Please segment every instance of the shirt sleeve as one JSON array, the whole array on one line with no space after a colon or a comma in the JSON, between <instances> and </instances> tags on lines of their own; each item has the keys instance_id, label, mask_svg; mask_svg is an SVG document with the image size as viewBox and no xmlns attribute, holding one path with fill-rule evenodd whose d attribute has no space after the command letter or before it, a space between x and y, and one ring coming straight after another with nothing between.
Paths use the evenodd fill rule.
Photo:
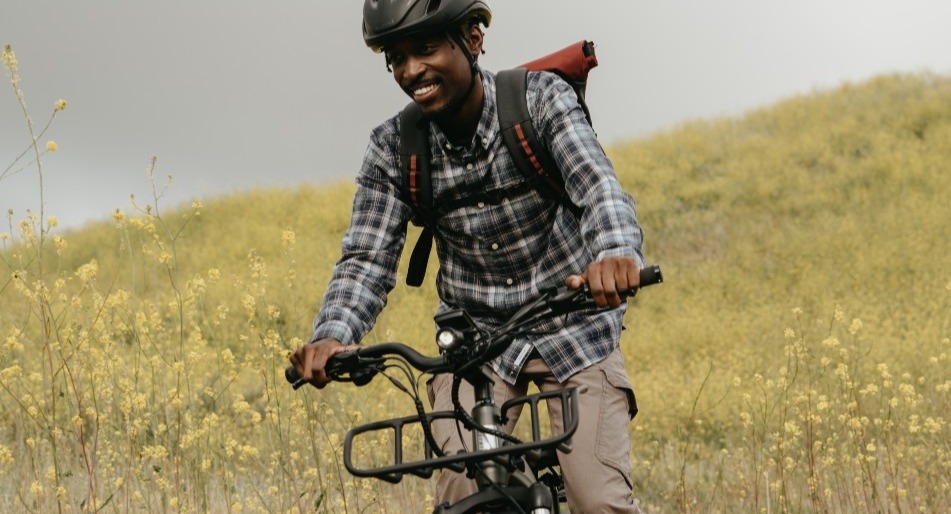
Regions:
<instances>
[{"instance_id":1,"label":"shirt sleeve","mask_svg":"<svg viewBox=\"0 0 951 514\"><path fill-rule=\"evenodd\" d=\"M350 225L342 241L342 256L335 266L318 314L315 319L312 341L329 337L334 338L345 344L356 344L370 331L378 315L386 304L387 294L395 287L397 267L406 237L406 225L411 216L411 208L400 199L398 182L399 170L395 147L392 140L394 128L383 125L373 132L357 181L357 188L353 203Z\"/></svg>"},{"instance_id":2,"label":"shirt sleeve","mask_svg":"<svg viewBox=\"0 0 951 514\"><path fill-rule=\"evenodd\" d=\"M568 193L573 202L584 210L581 221L582 235L585 243L595 260L613 256L631 256L643 269L644 261L642 248L643 233L636 216L634 199L622 189L612 164L604 152L593 129L586 119L577 97L572 87L553 73L529 73L529 107L533 109L533 120L561 173Z\"/></svg>"}]
</instances>

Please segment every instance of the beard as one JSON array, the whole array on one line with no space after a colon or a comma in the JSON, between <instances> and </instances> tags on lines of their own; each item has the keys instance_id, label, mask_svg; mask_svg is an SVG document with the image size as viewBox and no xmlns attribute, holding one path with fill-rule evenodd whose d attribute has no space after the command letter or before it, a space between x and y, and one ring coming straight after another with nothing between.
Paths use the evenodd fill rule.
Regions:
<instances>
[{"instance_id":1,"label":"beard","mask_svg":"<svg viewBox=\"0 0 951 514\"><path fill-rule=\"evenodd\" d=\"M468 100L474 90L477 78L477 74L474 69L471 74L469 84L465 91L451 98L443 105L433 111L425 112L425 116L437 121L448 120L456 116Z\"/></svg>"}]
</instances>

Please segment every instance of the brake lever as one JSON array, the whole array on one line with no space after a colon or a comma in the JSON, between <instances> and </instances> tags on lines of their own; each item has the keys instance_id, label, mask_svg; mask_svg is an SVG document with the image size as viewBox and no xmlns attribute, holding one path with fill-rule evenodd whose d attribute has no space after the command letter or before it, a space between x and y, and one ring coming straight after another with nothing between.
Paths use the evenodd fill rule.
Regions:
<instances>
[{"instance_id":1,"label":"brake lever","mask_svg":"<svg viewBox=\"0 0 951 514\"><path fill-rule=\"evenodd\" d=\"M385 368L384 358L365 358L360 356L360 350L337 353L329 360L325 368L325 372L333 381L342 382L351 382L358 386L366 385L380 372ZM296 390L306 384L292 365L285 369L285 378L292 386Z\"/></svg>"},{"instance_id":2,"label":"brake lever","mask_svg":"<svg viewBox=\"0 0 951 514\"><path fill-rule=\"evenodd\" d=\"M326 369L327 376L335 381L342 382L351 382L358 386L362 386L368 383L374 378L376 374L383 370L385 365L385 359L376 357L370 358L361 357L359 350L350 352L343 352L336 355L328 362Z\"/></svg>"}]
</instances>

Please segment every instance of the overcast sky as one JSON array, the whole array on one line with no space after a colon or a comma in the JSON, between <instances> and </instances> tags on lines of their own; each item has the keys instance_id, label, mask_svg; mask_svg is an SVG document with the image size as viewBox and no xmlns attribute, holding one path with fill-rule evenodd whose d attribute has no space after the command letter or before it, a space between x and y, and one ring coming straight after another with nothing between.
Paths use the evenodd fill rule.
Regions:
<instances>
[{"instance_id":1,"label":"overcast sky","mask_svg":"<svg viewBox=\"0 0 951 514\"><path fill-rule=\"evenodd\" d=\"M95 219L106 219L115 208L128 209L129 194L148 201L151 191L145 172L152 156L158 156L157 177L175 176L164 203L166 207L257 187L353 180L363 155L371 128L408 102L385 71L383 58L364 48L360 30L362 2L355 0L284 0L250 2L233 0L69 1L4 0L0 15L0 44L11 44L18 56L23 90L35 123L42 125L59 97L69 102L43 140L56 140L59 152L43 157L46 210L70 228ZM605 144L636 139L692 119L738 115L788 97L892 72L951 72L951 3L946 0L718 0L714 1L602 0L490 0L495 17L486 33L484 67L493 70L510 67L581 39L594 40L601 64L591 75L588 96L597 130ZM0 173L29 144L29 133L8 83L0 89ZM22 218L26 209L39 210L38 178L34 167L15 173L17 165L0 180L0 208Z\"/></svg>"}]
</instances>

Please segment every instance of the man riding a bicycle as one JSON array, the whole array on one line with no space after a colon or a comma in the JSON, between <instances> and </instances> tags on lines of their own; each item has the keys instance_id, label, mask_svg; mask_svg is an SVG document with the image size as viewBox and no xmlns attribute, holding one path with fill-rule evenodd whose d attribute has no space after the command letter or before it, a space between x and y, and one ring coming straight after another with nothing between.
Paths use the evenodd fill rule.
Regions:
<instances>
[{"instance_id":1,"label":"man riding a bicycle","mask_svg":"<svg viewBox=\"0 0 951 514\"><path fill-rule=\"evenodd\" d=\"M619 291L638 288L642 261L642 236L631 197L622 190L609 159L605 156L571 86L552 73L529 72L527 94L529 110L538 134L553 158L572 202L582 209L580 215L531 188L518 187L525 180L500 138L494 74L478 67L484 36L482 28L491 22L491 10L483 0L365 0L363 26L364 40L371 49L383 52L398 86L415 102L429 125L433 201L447 202L491 191L512 191L492 201L469 204L441 213L433 229L440 265L437 281L440 313L461 307L482 327L494 328L544 288L562 282L573 288L588 286L598 306L619 308L574 313L544 321L528 334L515 340L492 364L496 403L524 394L532 382L542 391L582 386L587 390L579 399L579 427L573 438L574 451L558 454L571 512L637 512L632 499L629 423L637 409L619 348L625 306ZM330 381L324 369L328 358L357 344L372 327L396 281L398 263L415 209L405 199L400 148L400 118L397 114L373 130L357 183L350 227L314 325L313 337L290 357L302 379L321 389ZM454 502L475 492L476 484L464 474L443 469L437 481L437 504ZM446 455L471 449L452 420L433 423L434 438ZM451 375L437 375L427 384L434 410L452 410L450 397ZM561 430L558 412L551 412L554 432ZM511 416L505 430L511 433L517 416ZM459 394L471 404L472 394Z\"/></svg>"}]
</instances>

